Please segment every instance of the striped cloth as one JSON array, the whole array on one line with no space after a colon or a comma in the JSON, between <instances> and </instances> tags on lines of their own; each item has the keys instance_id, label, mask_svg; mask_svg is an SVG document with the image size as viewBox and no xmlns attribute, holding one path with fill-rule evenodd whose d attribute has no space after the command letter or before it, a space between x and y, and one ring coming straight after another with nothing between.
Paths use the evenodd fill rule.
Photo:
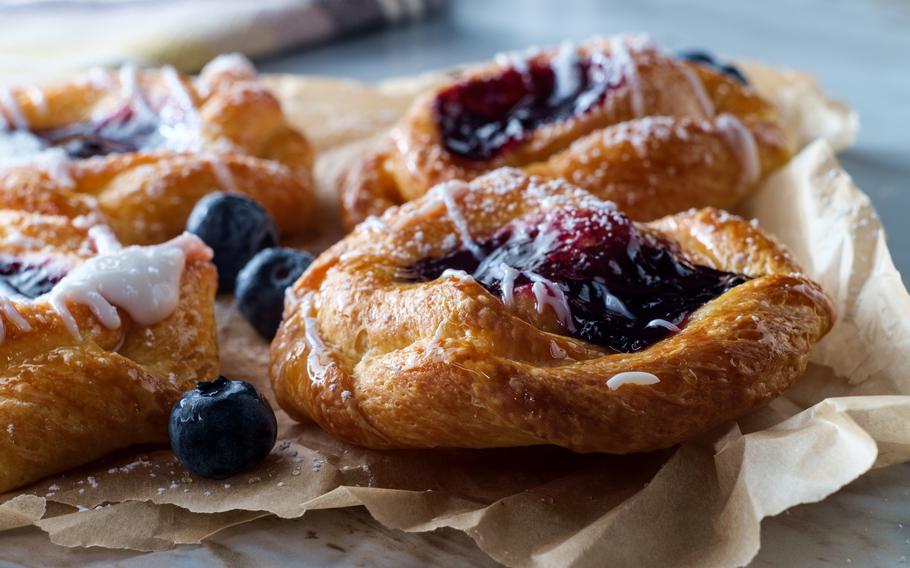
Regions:
<instances>
[{"instance_id":1,"label":"striped cloth","mask_svg":"<svg viewBox=\"0 0 910 568\"><path fill-rule=\"evenodd\" d=\"M117 64L127 60L148 64L169 63L185 71L194 71L218 53L239 52L256 57L327 41L348 34L422 17L438 8L445 0L3 0L0 4L0 83L51 79L93 66Z\"/></svg>"}]
</instances>

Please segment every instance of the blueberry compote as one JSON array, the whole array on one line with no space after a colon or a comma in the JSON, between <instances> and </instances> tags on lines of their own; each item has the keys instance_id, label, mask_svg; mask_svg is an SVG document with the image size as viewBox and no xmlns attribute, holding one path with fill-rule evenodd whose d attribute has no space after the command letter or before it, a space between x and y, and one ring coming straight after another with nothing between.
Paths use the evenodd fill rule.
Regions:
<instances>
[{"instance_id":1,"label":"blueberry compote","mask_svg":"<svg viewBox=\"0 0 910 568\"><path fill-rule=\"evenodd\" d=\"M127 104L100 120L77 123L60 128L35 131L31 133L50 147L59 147L71 158L82 159L114 153L135 152L153 145L159 134L159 125L157 121L145 116L132 105Z\"/></svg>"},{"instance_id":2,"label":"blueberry compote","mask_svg":"<svg viewBox=\"0 0 910 568\"><path fill-rule=\"evenodd\" d=\"M63 277L64 273L42 265L33 265L20 260L0 259L0 296L19 296L33 299L51 290Z\"/></svg>"},{"instance_id":3,"label":"blueberry compote","mask_svg":"<svg viewBox=\"0 0 910 568\"><path fill-rule=\"evenodd\" d=\"M684 325L689 315L699 307L728 290L746 281L748 277L693 264L681 256L675 244L637 230L630 220L612 209L560 209L541 215L517 220L486 241L476 243L481 253L476 255L467 249L458 250L444 257L423 260L405 269L401 276L408 281L429 281L437 278L447 269L462 270L470 274L491 293L502 298L507 305L520 295L527 294L534 298L537 306L550 305L568 334L619 352L634 352L646 348Z\"/></svg>"},{"instance_id":4,"label":"blueberry compote","mask_svg":"<svg viewBox=\"0 0 910 568\"><path fill-rule=\"evenodd\" d=\"M440 92L435 99L433 110L436 123L440 130L444 146L452 153L470 160L487 160L501 154L511 146L525 139L529 133L539 126L583 114L603 101L610 89L617 87L623 82L623 75L611 59L601 54L577 58L572 52L565 52L547 62L534 59L506 69L496 77L460 82Z\"/></svg>"}]
</instances>

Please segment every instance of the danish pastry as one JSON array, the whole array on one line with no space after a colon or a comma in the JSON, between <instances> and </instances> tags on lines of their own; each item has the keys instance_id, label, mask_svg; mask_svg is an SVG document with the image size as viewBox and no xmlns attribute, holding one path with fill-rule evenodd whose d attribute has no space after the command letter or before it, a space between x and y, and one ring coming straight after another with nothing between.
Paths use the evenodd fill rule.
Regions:
<instances>
[{"instance_id":1,"label":"danish pastry","mask_svg":"<svg viewBox=\"0 0 910 568\"><path fill-rule=\"evenodd\" d=\"M437 183L454 179L468 180L501 166L519 167L540 177L565 179L613 203L636 220L648 220L693 207L732 207L767 173L786 162L791 155L790 142L774 108L741 80L743 76L724 73L705 63L666 56L643 36L618 36L608 40L594 40L579 47L565 45L559 49L502 58L419 97L385 142L341 179L340 197L345 223L351 227L386 208L420 196Z\"/></svg>"},{"instance_id":2,"label":"danish pastry","mask_svg":"<svg viewBox=\"0 0 910 568\"><path fill-rule=\"evenodd\" d=\"M442 183L426 195L358 226L351 234L320 256L288 293L284 320L271 349L270 375L278 403L296 419L310 419L347 441L375 448L494 447L553 444L581 452L629 453L667 447L743 414L789 387L805 369L811 348L832 327L833 305L817 284L804 276L786 251L749 222L715 209L690 210L647 223L635 223L608 203L564 181L530 177L515 169L501 169L469 182Z\"/></svg>"},{"instance_id":3,"label":"danish pastry","mask_svg":"<svg viewBox=\"0 0 910 568\"><path fill-rule=\"evenodd\" d=\"M217 280L209 249L195 236L186 234L156 246L121 246L108 227L89 215L79 214L79 203L66 202L45 202L43 213L4 205L0 210L0 491L5 491L88 462L131 444L166 442L168 418L172 403L196 382L217 376L218 364L213 308Z\"/></svg>"},{"instance_id":4,"label":"danish pastry","mask_svg":"<svg viewBox=\"0 0 910 568\"><path fill-rule=\"evenodd\" d=\"M155 244L179 234L195 202L212 191L240 192L256 200L271 213L281 231L288 233L304 229L314 201L311 171L314 155L306 139L287 124L277 99L257 81L255 71L245 59L237 55L219 57L204 68L198 78L190 80L169 67L140 71L128 65L115 72L98 70L77 80L55 86L0 89L0 194L77 194L104 216L120 241L130 244Z\"/></svg>"}]
</instances>

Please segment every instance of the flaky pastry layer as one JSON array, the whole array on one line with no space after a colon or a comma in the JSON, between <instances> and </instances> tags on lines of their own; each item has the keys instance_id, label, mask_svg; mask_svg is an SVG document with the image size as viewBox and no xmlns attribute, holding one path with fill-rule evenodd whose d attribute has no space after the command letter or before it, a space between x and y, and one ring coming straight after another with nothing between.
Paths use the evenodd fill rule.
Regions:
<instances>
[{"instance_id":1,"label":"flaky pastry layer","mask_svg":"<svg viewBox=\"0 0 910 568\"><path fill-rule=\"evenodd\" d=\"M213 303L216 289L216 270L208 258L187 254L179 284L179 302L170 315L152 325L140 325L123 309L118 309L119 327L106 328L85 304L69 304L67 308L79 330L75 335L46 295L31 299L0 294L2 333L0 344L0 491L6 491L94 460L134 444L167 442L167 420L175 400L198 381L213 379L219 371ZM108 229L89 216L81 215L77 204L49 200L43 201L42 212L31 212L25 199L17 208L8 203L0 205L0 261L22 263L51 271L70 272L110 245Z\"/></svg>"}]
</instances>

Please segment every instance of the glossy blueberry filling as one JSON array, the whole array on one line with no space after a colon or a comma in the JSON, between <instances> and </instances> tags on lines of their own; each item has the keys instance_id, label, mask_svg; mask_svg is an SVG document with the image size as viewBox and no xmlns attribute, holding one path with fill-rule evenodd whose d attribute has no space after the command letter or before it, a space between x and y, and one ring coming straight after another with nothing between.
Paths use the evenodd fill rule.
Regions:
<instances>
[{"instance_id":1,"label":"glossy blueberry filling","mask_svg":"<svg viewBox=\"0 0 910 568\"><path fill-rule=\"evenodd\" d=\"M468 160L488 160L501 154L513 145L525 139L538 127L583 114L603 101L609 91L623 83L623 78L610 59L602 55L591 57L557 57L550 61L532 60L506 69L496 77L460 82L440 92L434 101L433 110L435 121L441 133L443 145L452 153Z\"/></svg>"},{"instance_id":2,"label":"glossy blueberry filling","mask_svg":"<svg viewBox=\"0 0 910 568\"><path fill-rule=\"evenodd\" d=\"M32 299L50 291L65 275L63 271L56 270L44 265L33 265L20 260L0 259L0 295L25 297Z\"/></svg>"},{"instance_id":3,"label":"glossy blueberry filling","mask_svg":"<svg viewBox=\"0 0 910 568\"><path fill-rule=\"evenodd\" d=\"M539 311L543 303L551 306L566 334L621 352L634 352L644 349L683 327L691 314L701 306L734 287L747 281L748 277L694 264L683 257L675 244L638 230L628 218L613 210L562 209L544 215L516 220L489 239L477 243L478 255L465 248L440 258L425 259L403 270L403 280L418 282L434 280L449 269L466 271L490 292L509 304L525 294L534 299Z\"/></svg>"}]
</instances>

